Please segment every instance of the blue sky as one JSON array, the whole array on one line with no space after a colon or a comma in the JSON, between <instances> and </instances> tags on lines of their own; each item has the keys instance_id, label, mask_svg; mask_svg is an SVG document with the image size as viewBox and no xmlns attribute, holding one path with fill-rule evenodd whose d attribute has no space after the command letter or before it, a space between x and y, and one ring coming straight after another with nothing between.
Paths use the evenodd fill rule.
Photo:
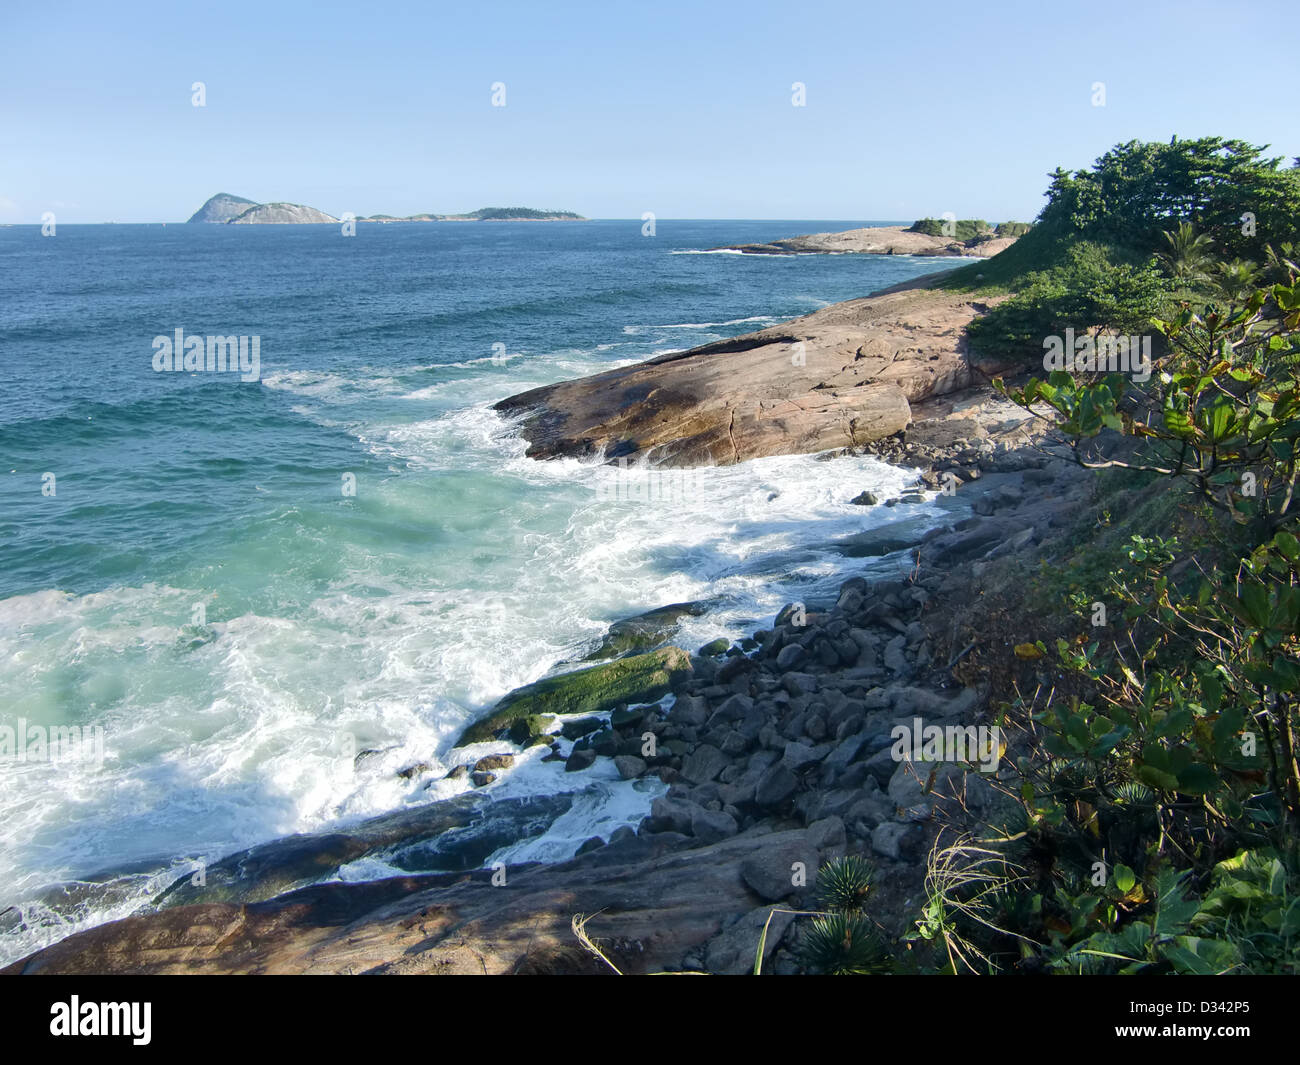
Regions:
<instances>
[{"instance_id":1,"label":"blue sky","mask_svg":"<svg viewBox=\"0 0 1300 1065\"><path fill-rule=\"evenodd\" d=\"M35 222L52 210L60 222L184 220L215 192L309 204L334 214L454 212L492 205L554 207L598 217L837 219L907 219L946 212L995 220L1032 218L1053 166L1083 167L1118 141L1218 134L1271 144L1275 155L1298 155L1292 3L1033 2L1017 3L732 2L574 3L563 2L159 4L6 0L0 44L0 222ZM792 83L806 84L806 107L791 106ZM506 107L491 106L492 83L506 85ZM206 84L206 107L190 103L195 80ZM1106 106L1092 106L1093 82L1105 82Z\"/></svg>"}]
</instances>

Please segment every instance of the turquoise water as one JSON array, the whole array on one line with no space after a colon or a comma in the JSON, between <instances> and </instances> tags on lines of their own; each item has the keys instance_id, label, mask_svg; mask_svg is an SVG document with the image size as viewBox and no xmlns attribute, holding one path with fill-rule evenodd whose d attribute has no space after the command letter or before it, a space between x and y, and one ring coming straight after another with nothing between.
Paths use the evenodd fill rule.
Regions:
<instances>
[{"instance_id":1,"label":"turquoise water","mask_svg":"<svg viewBox=\"0 0 1300 1065\"><path fill-rule=\"evenodd\" d=\"M753 257L693 252L862 222L659 222L657 237L642 237L640 222L361 225L351 239L334 227L62 226L48 239L35 227L0 228L0 724L102 727L103 763L0 760L0 912L0 961L137 905L143 877L166 877L237 848L456 793L462 783L426 784L461 759L447 754L457 732L504 693L591 649L612 619L672 602L709 598L714 609L689 622L679 641L690 647L752 628L788 601L830 586L846 565L828 541L878 519L846 502L864 488L898 490L910 476L869 459L776 458L678 476L641 493L610 467L526 460L523 443L490 404L522 389L757 329L952 263L902 257ZM175 332L260 337L258 380L207 372L155 373L153 338ZM636 818L640 801L611 782L586 815ZM590 825L578 823L532 856L566 857ZM53 903L49 886L93 878L103 883ZM395 770L427 760L433 775L402 781ZM504 787L550 787L555 778L534 773ZM383 752L356 765L353 754L369 747Z\"/></svg>"}]
</instances>

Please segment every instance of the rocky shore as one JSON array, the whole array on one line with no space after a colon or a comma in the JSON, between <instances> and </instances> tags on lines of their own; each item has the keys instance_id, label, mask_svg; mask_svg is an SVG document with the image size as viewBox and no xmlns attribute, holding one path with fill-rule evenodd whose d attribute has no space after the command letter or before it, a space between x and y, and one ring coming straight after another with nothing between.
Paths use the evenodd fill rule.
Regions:
<instances>
[{"instance_id":1,"label":"rocky shore","mask_svg":"<svg viewBox=\"0 0 1300 1065\"><path fill-rule=\"evenodd\" d=\"M570 862L510 866L497 884L482 863L503 841L491 827L553 816L570 799L490 800L492 783L511 772L517 753L473 758L451 772L473 776L476 789L453 800L385 816L339 832L286 840L234 856L209 871L202 889L182 880L151 912L79 933L8 968L5 973L525 973L610 971L580 946L569 924L576 914L597 914L587 929L622 972L749 972L762 928L773 909L811 909L818 865L845 853L867 854L877 866L871 914L891 938L905 932L921 897L926 853L943 826L970 826L1000 802L1000 777L969 766L898 761L890 745L895 724L978 724L987 712L986 681L963 670L957 620L979 595L982 571L1013 555L1020 561L1051 548L1081 509L1090 486L1087 474L1039 446L1021 410L985 393L921 409L914 427L876 446L879 453L924 470L915 494L860 505L898 506L934 487L956 489L938 523L909 548L865 534L845 551L890 568L891 577L847 579L834 602L788 605L769 626L730 646L622 648L623 656L512 693L461 741L502 740L517 752L542 743L576 775L610 763L622 778L648 781L661 790L642 824L588 840ZM765 972L799 972L800 922L778 912L768 932ZM373 883L323 882L360 856L380 856L413 872Z\"/></svg>"},{"instance_id":2,"label":"rocky shore","mask_svg":"<svg viewBox=\"0 0 1300 1065\"><path fill-rule=\"evenodd\" d=\"M770 328L582 378L533 389L498 402L496 410L517 417L531 457L599 458L662 466L726 465L757 457L863 446L898 434L913 420L912 405L966 389L1000 368L972 359L964 334L965 326L997 302L974 300L964 294L925 286L924 279L871 296L840 303Z\"/></svg>"},{"instance_id":3,"label":"rocky shore","mask_svg":"<svg viewBox=\"0 0 1300 1065\"><path fill-rule=\"evenodd\" d=\"M922 472L914 488L891 500L858 494L857 505L917 509L918 521L852 536L837 546L865 572L844 582L833 602L789 603L772 624L731 645L720 640L693 651L672 644L678 621L700 605L673 604L617 624L579 667L512 692L460 736L460 746L491 743L450 770L473 787L458 797L316 836L292 837L226 858L198 885L181 880L146 913L76 934L3 970L10 973L446 973L609 972L576 938L571 920L596 913L587 929L621 972L750 972L762 927L770 919L764 971L798 973L801 923L781 910L814 908L816 869L844 853L867 855L877 866L870 914L891 940L907 931L922 898L926 856L942 830L972 830L1000 806L1014 735L999 771L900 758L890 738L896 725L979 725L989 714L989 663L1012 654L983 614L999 579L1012 580L1038 557L1058 551L1089 500L1091 476L1045 444L1034 419L987 388L963 345L962 326L985 308L920 282L746 336L509 398L500 409L519 412L534 455L632 456L669 464L725 463L777 452L819 451L827 461L864 451ZM653 795L649 817L583 843L568 862L482 868L501 847L536 834L574 803L574 793L523 799L494 797L495 787L539 746L575 780L623 779ZM370 882L347 882L340 869L366 857L410 873Z\"/></svg>"},{"instance_id":4,"label":"rocky shore","mask_svg":"<svg viewBox=\"0 0 1300 1065\"><path fill-rule=\"evenodd\" d=\"M736 251L748 254L775 255L824 254L859 254L975 257L987 258L997 254L1015 242L1016 237L993 237L989 239L963 241L947 237L936 237L912 231L906 227L882 226L835 232L808 234L767 243L734 245L710 250L719 251Z\"/></svg>"}]
</instances>

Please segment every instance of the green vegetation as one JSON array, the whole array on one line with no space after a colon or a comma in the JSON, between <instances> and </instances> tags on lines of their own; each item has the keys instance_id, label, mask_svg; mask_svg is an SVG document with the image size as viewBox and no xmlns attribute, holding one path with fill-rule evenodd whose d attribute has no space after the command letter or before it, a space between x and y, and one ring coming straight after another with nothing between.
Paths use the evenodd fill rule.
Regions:
<instances>
[{"instance_id":1,"label":"green vegetation","mask_svg":"<svg viewBox=\"0 0 1300 1065\"><path fill-rule=\"evenodd\" d=\"M506 208L481 208L472 212L468 216L479 220L564 219L581 220L582 216L575 213L566 211L542 210L523 207L510 207Z\"/></svg>"},{"instance_id":2,"label":"green vegetation","mask_svg":"<svg viewBox=\"0 0 1300 1065\"><path fill-rule=\"evenodd\" d=\"M909 941L922 965L948 973L1300 974L1300 443L1300 172L1241 142L1209 139L1120 145L1088 171L1054 174L1047 204L1032 230L995 259L954 272L946 285L991 296L1015 293L969 329L980 354L1021 367L1042 365L1044 337L1071 329L1094 338L1103 330L1151 335L1154 373L1059 372L995 386L1051 426L1081 464L1098 470L1095 523L1061 546L1056 569L1020 581L997 609L1011 617L1014 656L994 709L997 722L1016 736L1013 771L990 783L994 796L967 834L929 854L924 900Z\"/></svg>"},{"instance_id":3,"label":"green vegetation","mask_svg":"<svg viewBox=\"0 0 1300 1065\"><path fill-rule=\"evenodd\" d=\"M466 728L457 742L456 747L488 740L522 720L544 721L548 715L589 714L611 710L620 703L646 703L658 699L669 692L674 675L691 670L689 655L678 647L668 647L652 652L623 658L604 664L544 679L511 692L499 702L490 714Z\"/></svg>"},{"instance_id":4,"label":"green vegetation","mask_svg":"<svg viewBox=\"0 0 1300 1065\"><path fill-rule=\"evenodd\" d=\"M972 349L983 361L1039 361L1043 337L1060 334L1065 325L1124 333L1145 330L1146 318L1171 315L1178 301L1201 297L1240 302L1261 279L1281 280L1278 262L1300 236L1300 170L1242 141L1209 138L1164 143L1129 142L1115 147L1087 170L1053 172L1045 206L1030 232L989 262L960 269L944 282L946 287L995 295L1015 293L968 330Z\"/></svg>"},{"instance_id":5,"label":"green vegetation","mask_svg":"<svg viewBox=\"0 0 1300 1065\"><path fill-rule=\"evenodd\" d=\"M826 910L809 914L811 919L802 935L799 952L804 966L811 972L824 975L864 975L889 971L887 952L883 939L863 909L870 891L874 869L864 858L849 855L827 862L818 872L817 893ZM755 968L758 972L762 944Z\"/></svg>"},{"instance_id":6,"label":"green vegetation","mask_svg":"<svg viewBox=\"0 0 1300 1065\"><path fill-rule=\"evenodd\" d=\"M934 237L944 237L965 243L981 238L987 239L992 237L994 230L986 221L979 219L948 220L929 218L924 218L915 222L907 231Z\"/></svg>"},{"instance_id":7,"label":"green vegetation","mask_svg":"<svg viewBox=\"0 0 1300 1065\"><path fill-rule=\"evenodd\" d=\"M919 928L940 930L951 970L1151 973L1300 972L1300 545L1295 499L1300 423L1300 288L1292 244L1300 216L1298 173L1238 142L1210 140L1118 147L1086 174L1056 174L1036 230L1010 250L1018 254L1019 292L972 330L972 341L995 342L1037 361L1041 336L1072 327L1154 332L1161 342L1157 371L1147 382L1117 373L1049 375L1003 391L1053 424L1083 464L1153 487L1172 480L1188 489L1117 523L1128 549L1100 570L1076 564L1070 596L1080 624L1029 646L1057 670L1057 688L1021 693L1002 707L1005 720L1029 729L1034 744L1016 763L1020 783L992 851L1007 865L981 884L985 907L972 915L967 894L934 892Z\"/></svg>"}]
</instances>

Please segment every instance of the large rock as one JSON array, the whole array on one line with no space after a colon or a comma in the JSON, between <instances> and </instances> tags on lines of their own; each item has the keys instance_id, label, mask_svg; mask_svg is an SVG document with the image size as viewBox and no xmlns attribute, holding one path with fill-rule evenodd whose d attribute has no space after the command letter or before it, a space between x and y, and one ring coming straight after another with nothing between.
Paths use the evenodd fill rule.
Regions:
<instances>
[{"instance_id":1,"label":"large rock","mask_svg":"<svg viewBox=\"0 0 1300 1065\"><path fill-rule=\"evenodd\" d=\"M781 900L813 883L817 875L819 859L818 850L804 833L794 834L783 833L759 838L768 842L741 864L740 873L746 884L764 901L773 902Z\"/></svg>"},{"instance_id":2,"label":"large rock","mask_svg":"<svg viewBox=\"0 0 1300 1065\"><path fill-rule=\"evenodd\" d=\"M916 287L833 305L811 315L758 332L515 395L496 404L500 412L520 415L531 457L592 456L674 466L724 465L767 455L811 452L866 444L904 429L911 419L910 403L967 386L973 380L966 356L963 328L996 299L975 305L965 294Z\"/></svg>"},{"instance_id":3,"label":"large rock","mask_svg":"<svg viewBox=\"0 0 1300 1065\"><path fill-rule=\"evenodd\" d=\"M763 958L765 962L769 960L795 917L792 913L769 906L761 906L741 917L708 944L705 954L705 968L709 973L721 975L743 975L752 973L760 942L763 946Z\"/></svg>"},{"instance_id":4,"label":"large rock","mask_svg":"<svg viewBox=\"0 0 1300 1065\"><path fill-rule=\"evenodd\" d=\"M840 231L809 234L758 244L732 245L720 250L731 250L751 254L775 255L824 254L854 254L989 257L997 254L1015 242L1016 237L995 237L965 241L941 235L934 236L898 226L876 226Z\"/></svg>"},{"instance_id":5,"label":"large rock","mask_svg":"<svg viewBox=\"0 0 1300 1065\"><path fill-rule=\"evenodd\" d=\"M649 650L668 642L677 630L683 618L699 616L707 612L707 604L700 602L684 602L658 608L618 621L610 625L599 647L586 656L584 661L600 661L636 652Z\"/></svg>"},{"instance_id":6,"label":"large rock","mask_svg":"<svg viewBox=\"0 0 1300 1065\"><path fill-rule=\"evenodd\" d=\"M463 730L456 746L489 740L516 720L530 715L599 713L611 709L620 703L648 703L667 694L675 682L689 674L691 667L689 654L676 646L663 649L544 679L511 692L498 703L492 712Z\"/></svg>"},{"instance_id":7,"label":"large rock","mask_svg":"<svg viewBox=\"0 0 1300 1065\"><path fill-rule=\"evenodd\" d=\"M729 763L727 756L719 749L709 744L701 744L695 751L684 759L681 769L682 777L692 783L701 784L713 781Z\"/></svg>"},{"instance_id":8,"label":"large rock","mask_svg":"<svg viewBox=\"0 0 1300 1065\"><path fill-rule=\"evenodd\" d=\"M575 914L594 915L587 930L624 973L639 974L680 967L685 956L704 950L731 917L754 909L754 895L738 869L749 859L770 854L804 833L786 832L760 836L739 836L695 849L654 850L648 857L624 856L612 845L560 864L508 867L506 886L493 886L492 871L399 877L364 883L322 883L267 902L189 905L136 916L81 932L8 967L3 973L92 974L420 974L607 973L608 967L582 949L569 926ZM738 958L744 938L751 967L758 938L738 937L734 950ZM817 853L804 845L800 859L815 862ZM808 866L810 884L817 869Z\"/></svg>"}]
</instances>

